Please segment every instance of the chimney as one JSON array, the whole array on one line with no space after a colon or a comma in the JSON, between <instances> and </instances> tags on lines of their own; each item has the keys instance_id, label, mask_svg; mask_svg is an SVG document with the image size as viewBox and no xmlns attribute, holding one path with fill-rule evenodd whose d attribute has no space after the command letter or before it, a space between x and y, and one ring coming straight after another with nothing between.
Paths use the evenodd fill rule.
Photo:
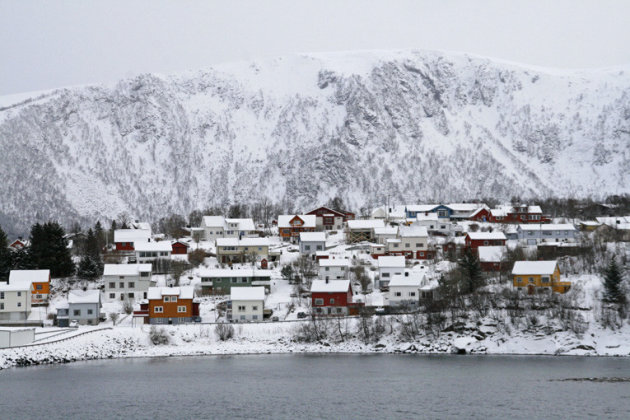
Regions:
<instances>
[{"instance_id":1,"label":"chimney","mask_svg":"<svg viewBox=\"0 0 630 420\"><path fill-rule=\"evenodd\" d=\"M327 276L325 280L326 284L330 283L329 282L329 278Z\"/></svg>"}]
</instances>

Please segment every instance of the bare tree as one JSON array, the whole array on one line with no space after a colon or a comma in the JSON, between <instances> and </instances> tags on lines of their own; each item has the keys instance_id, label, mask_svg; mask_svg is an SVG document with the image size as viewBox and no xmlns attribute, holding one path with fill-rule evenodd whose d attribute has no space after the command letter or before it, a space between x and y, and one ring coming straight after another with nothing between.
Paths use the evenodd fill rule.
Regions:
<instances>
[{"instance_id":1,"label":"bare tree","mask_svg":"<svg viewBox=\"0 0 630 420\"><path fill-rule=\"evenodd\" d=\"M119 318L119 313L115 312L113 312L109 314L109 317L115 327L117 321Z\"/></svg>"}]
</instances>

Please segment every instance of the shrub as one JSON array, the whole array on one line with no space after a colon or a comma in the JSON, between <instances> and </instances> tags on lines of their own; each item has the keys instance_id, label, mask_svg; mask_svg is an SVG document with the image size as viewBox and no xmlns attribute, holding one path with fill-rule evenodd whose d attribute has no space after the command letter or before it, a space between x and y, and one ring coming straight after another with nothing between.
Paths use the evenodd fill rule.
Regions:
<instances>
[{"instance_id":1,"label":"shrub","mask_svg":"<svg viewBox=\"0 0 630 420\"><path fill-rule=\"evenodd\" d=\"M234 337L234 328L231 324L225 323L220 323L215 326L215 333L220 341L226 341Z\"/></svg>"},{"instance_id":2,"label":"shrub","mask_svg":"<svg viewBox=\"0 0 630 420\"><path fill-rule=\"evenodd\" d=\"M164 345L169 344L170 338L166 332L164 328L157 329L155 326L152 326L149 333L150 339L153 345Z\"/></svg>"}]
</instances>

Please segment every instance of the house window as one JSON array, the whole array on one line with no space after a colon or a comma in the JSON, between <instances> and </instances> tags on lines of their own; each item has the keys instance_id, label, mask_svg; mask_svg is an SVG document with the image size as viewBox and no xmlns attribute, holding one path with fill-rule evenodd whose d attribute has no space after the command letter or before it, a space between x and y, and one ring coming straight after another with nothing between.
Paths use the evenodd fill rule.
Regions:
<instances>
[{"instance_id":1,"label":"house window","mask_svg":"<svg viewBox=\"0 0 630 420\"><path fill-rule=\"evenodd\" d=\"M238 311L241 312L242 312L246 311L246 306L242 305L239 305L238 307Z\"/></svg>"},{"instance_id":2,"label":"house window","mask_svg":"<svg viewBox=\"0 0 630 420\"><path fill-rule=\"evenodd\" d=\"M325 267L325 271L329 271L329 267Z\"/></svg>"},{"instance_id":3,"label":"house window","mask_svg":"<svg viewBox=\"0 0 630 420\"><path fill-rule=\"evenodd\" d=\"M332 299L331 297L330 302L331 305L335 303L335 299L333 297Z\"/></svg>"},{"instance_id":4,"label":"house window","mask_svg":"<svg viewBox=\"0 0 630 420\"><path fill-rule=\"evenodd\" d=\"M177 297L175 296L171 296L171 302L177 302Z\"/></svg>"},{"instance_id":5,"label":"house window","mask_svg":"<svg viewBox=\"0 0 630 420\"><path fill-rule=\"evenodd\" d=\"M129 288L135 288L135 282L129 282L128 285Z\"/></svg>"},{"instance_id":6,"label":"house window","mask_svg":"<svg viewBox=\"0 0 630 420\"><path fill-rule=\"evenodd\" d=\"M131 299L133 299L135 296L133 292L129 293L128 292L128 297Z\"/></svg>"},{"instance_id":7,"label":"house window","mask_svg":"<svg viewBox=\"0 0 630 420\"><path fill-rule=\"evenodd\" d=\"M0 310L4 310L4 303L0 303Z\"/></svg>"},{"instance_id":8,"label":"house window","mask_svg":"<svg viewBox=\"0 0 630 420\"><path fill-rule=\"evenodd\" d=\"M164 296L163 298L163 302L170 302L170 297L168 296Z\"/></svg>"},{"instance_id":9,"label":"house window","mask_svg":"<svg viewBox=\"0 0 630 420\"><path fill-rule=\"evenodd\" d=\"M123 282L119 282L119 288L123 289L125 286L124 287L125 283Z\"/></svg>"},{"instance_id":10,"label":"house window","mask_svg":"<svg viewBox=\"0 0 630 420\"><path fill-rule=\"evenodd\" d=\"M411 297L415 297L416 296L416 292L409 292L409 296Z\"/></svg>"},{"instance_id":11,"label":"house window","mask_svg":"<svg viewBox=\"0 0 630 420\"><path fill-rule=\"evenodd\" d=\"M341 308L336 308L336 312L338 313L342 313L343 309Z\"/></svg>"},{"instance_id":12,"label":"house window","mask_svg":"<svg viewBox=\"0 0 630 420\"><path fill-rule=\"evenodd\" d=\"M5 294L4 292L0 292L0 299L4 299L5 298Z\"/></svg>"},{"instance_id":13,"label":"house window","mask_svg":"<svg viewBox=\"0 0 630 420\"><path fill-rule=\"evenodd\" d=\"M410 243L405 243L405 248L410 248Z\"/></svg>"},{"instance_id":14,"label":"house window","mask_svg":"<svg viewBox=\"0 0 630 420\"><path fill-rule=\"evenodd\" d=\"M241 281L241 283L247 283L247 278L242 278Z\"/></svg>"},{"instance_id":15,"label":"house window","mask_svg":"<svg viewBox=\"0 0 630 420\"><path fill-rule=\"evenodd\" d=\"M393 244L394 248L398 248L398 243L395 243Z\"/></svg>"},{"instance_id":16,"label":"house window","mask_svg":"<svg viewBox=\"0 0 630 420\"><path fill-rule=\"evenodd\" d=\"M322 246L321 245L317 245L316 250L322 250Z\"/></svg>"},{"instance_id":17,"label":"house window","mask_svg":"<svg viewBox=\"0 0 630 420\"><path fill-rule=\"evenodd\" d=\"M390 273L388 272L384 272L383 274L382 272L382 277L386 278L390 277Z\"/></svg>"},{"instance_id":18,"label":"house window","mask_svg":"<svg viewBox=\"0 0 630 420\"><path fill-rule=\"evenodd\" d=\"M155 306L154 308L154 312L157 313L163 313L163 307L161 306Z\"/></svg>"},{"instance_id":19,"label":"house window","mask_svg":"<svg viewBox=\"0 0 630 420\"><path fill-rule=\"evenodd\" d=\"M117 283L113 282L110 282L109 284L109 288L111 289L115 289L115 284Z\"/></svg>"},{"instance_id":20,"label":"house window","mask_svg":"<svg viewBox=\"0 0 630 420\"><path fill-rule=\"evenodd\" d=\"M345 267L343 266L341 267L340 268L341 271L345 271Z\"/></svg>"},{"instance_id":21,"label":"house window","mask_svg":"<svg viewBox=\"0 0 630 420\"><path fill-rule=\"evenodd\" d=\"M123 276L119 276L119 279L123 280L125 277Z\"/></svg>"},{"instance_id":22,"label":"house window","mask_svg":"<svg viewBox=\"0 0 630 420\"><path fill-rule=\"evenodd\" d=\"M246 316L245 315L241 315L240 318L240 320L246 320Z\"/></svg>"},{"instance_id":23,"label":"house window","mask_svg":"<svg viewBox=\"0 0 630 420\"><path fill-rule=\"evenodd\" d=\"M187 311L187 307L185 306L178 306L177 308L177 312L180 313L186 313Z\"/></svg>"},{"instance_id":24,"label":"house window","mask_svg":"<svg viewBox=\"0 0 630 420\"><path fill-rule=\"evenodd\" d=\"M21 297L21 291L18 291L17 294L18 297Z\"/></svg>"},{"instance_id":25,"label":"house window","mask_svg":"<svg viewBox=\"0 0 630 420\"><path fill-rule=\"evenodd\" d=\"M88 315L93 315L93 311L92 309L88 309L87 312Z\"/></svg>"},{"instance_id":26,"label":"house window","mask_svg":"<svg viewBox=\"0 0 630 420\"><path fill-rule=\"evenodd\" d=\"M317 305L321 305L320 306L324 304L324 300L321 298L316 298L314 302L316 306Z\"/></svg>"},{"instance_id":27,"label":"house window","mask_svg":"<svg viewBox=\"0 0 630 420\"><path fill-rule=\"evenodd\" d=\"M516 280L518 283L522 282L522 278L521 277L517 277Z\"/></svg>"},{"instance_id":28,"label":"house window","mask_svg":"<svg viewBox=\"0 0 630 420\"><path fill-rule=\"evenodd\" d=\"M397 297L401 297L402 295L402 293L400 292L395 292L395 296Z\"/></svg>"},{"instance_id":29,"label":"house window","mask_svg":"<svg viewBox=\"0 0 630 420\"><path fill-rule=\"evenodd\" d=\"M37 285L36 286L36 290L42 290L43 288L44 287L40 284L39 284Z\"/></svg>"},{"instance_id":30,"label":"house window","mask_svg":"<svg viewBox=\"0 0 630 420\"><path fill-rule=\"evenodd\" d=\"M550 280L549 277L542 277L542 283L549 283Z\"/></svg>"},{"instance_id":31,"label":"house window","mask_svg":"<svg viewBox=\"0 0 630 420\"><path fill-rule=\"evenodd\" d=\"M143 277L149 277L149 274L151 273L147 272L141 272L140 276Z\"/></svg>"},{"instance_id":32,"label":"house window","mask_svg":"<svg viewBox=\"0 0 630 420\"><path fill-rule=\"evenodd\" d=\"M529 283L533 283L532 284L535 282L533 277L529 277Z\"/></svg>"},{"instance_id":33,"label":"house window","mask_svg":"<svg viewBox=\"0 0 630 420\"><path fill-rule=\"evenodd\" d=\"M231 278L231 283L237 283L238 279L236 278Z\"/></svg>"},{"instance_id":34,"label":"house window","mask_svg":"<svg viewBox=\"0 0 630 420\"><path fill-rule=\"evenodd\" d=\"M304 248L306 251L310 251L310 245L305 245Z\"/></svg>"},{"instance_id":35,"label":"house window","mask_svg":"<svg viewBox=\"0 0 630 420\"><path fill-rule=\"evenodd\" d=\"M21 301L20 303L19 301L17 304L17 307L21 307L22 305Z\"/></svg>"},{"instance_id":36,"label":"house window","mask_svg":"<svg viewBox=\"0 0 630 420\"><path fill-rule=\"evenodd\" d=\"M115 293L110 293L109 296L110 299L115 299Z\"/></svg>"},{"instance_id":37,"label":"house window","mask_svg":"<svg viewBox=\"0 0 630 420\"><path fill-rule=\"evenodd\" d=\"M76 309L74 310L73 311L73 316L79 316L81 315L81 311L80 309Z\"/></svg>"},{"instance_id":38,"label":"house window","mask_svg":"<svg viewBox=\"0 0 630 420\"><path fill-rule=\"evenodd\" d=\"M252 309L253 311L257 311L258 309L258 307L257 306L253 306Z\"/></svg>"},{"instance_id":39,"label":"house window","mask_svg":"<svg viewBox=\"0 0 630 420\"><path fill-rule=\"evenodd\" d=\"M258 320L258 315L252 315L252 319L254 320Z\"/></svg>"}]
</instances>

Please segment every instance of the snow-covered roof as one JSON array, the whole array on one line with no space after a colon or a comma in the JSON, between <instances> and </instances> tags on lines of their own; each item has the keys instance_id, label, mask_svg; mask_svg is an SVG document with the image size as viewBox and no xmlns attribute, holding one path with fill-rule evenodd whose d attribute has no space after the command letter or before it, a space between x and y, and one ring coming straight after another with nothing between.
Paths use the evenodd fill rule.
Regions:
<instances>
[{"instance_id":1,"label":"snow-covered roof","mask_svg":"<svg viewBox=\"0 0 630 420\"><path fill-rule=\"evenodd\" d=\"M426 226L414 225L409 226L401 226L399 230L399 237L428 237L428 232Z\"/></svg>"},{"instance_id":2,"label":"snow-covered roof","mask_svg":"<svg viewBox=\"0 0 630 420\"><path fill-rule=\"evenodd\" d=\"M50 278L50 270L10 270L9 281L10 284L19 283L25 282L30 284L35 282L40 283L44 283L49 282Z\"/></svg>"},{"instance_id":3,"label":"snow-covered roof","mask_svg":"<svg viewBox=\"0 0 630 420\"><path fill-rule=\"evenodd\" d=\"M22 282L12 283L0 282L0 291L6 291L4 292L13 291L30 291L31 287L31 283L29 282Z\"/></svg>"},{"instance_id":4,"label":"snow-covered roof","mask_svg":"<svg viewBox=\"0 0 630 420\"><path fill-rule=\"evenodd\" d=\"M461 212L472 212L477 210L478 209L483 208L487 208L486 204L480 203L451 203L444 206L448 207L454 211Z\"/></svg>"},{"instance_id":5,"label":"snow-covered roof","mask_svg":"<svg viewBox=\"0 0 630 420\"><path fill-rule=\"evenodd\" d=\"M241 231L254 231L255 229L255 225L252 218L227 218L226 217L225 222L229 224L237 224L238 226L238 230Z\"/></svg>"},{"instance_id":6,"label":"snow-covered roof","mask_svg":"<svg viewBox=\"0 0 630 420\"><path fill-rule=\"evenodd\" d=\"M100 303L100 290L88 290L84 291L80 290L71 290L68 295L68 303L71 304L96 303Z\"/></svg>"},{"instance_id":7,"label":"snow-covered roof","mask_svg":"<svg viewBox=\"0 0 630 420\"><path fill-rule=\"evenodd\" d=\"M151 237L151 231L142 229L119 229L114 232L114 243L127 242L147 242Z\"/></svg>"},{"instance_id":8,"label":"snow-covered roof","mask_svg":"<svg viewBox=\"0 0 630 420\"><path fill-rule=\"evenodd\" d=\"M586 226L591 226L595 227L600 226L600 223L595 221L583 221L579 224Z\"/></svg>"},{"instance_id":9,"label":"snow-covered roof","mask_svg":"<svg viewBox=\"0 0 630 420\"><path fill-rule=\"evenodd\" d=\"M151 224L147 222L135 222L130 224L134 227L134 229L146 230L150 232L151 233L152 231Z\"/></svg>"},{"instance_id":10,"label":"snow-covered roof","mask_svg":"<svg viewBox=\"0 0 630 420\"><path fill-rule=\"evenodd\" d=\"M325 242L326 240L326 236L325 232L301 232L300 235L300 241L303 242Z\"/></svg>"},{"instance_id":11,"label":"snow-covered roof","mask_svg":"<svg viewBox=\"0 0 630 420\"><path fill-rule=\"evenodd\" d=\"M265 297L265 287L232 287L230 291L230 297L232 301L264 301Z\"/></svg>"},{"instance_id":12,"label":"snow-covered roof","mask_svg":"<svg viewBox=\"0 0 630 420\"><path fill-rule=\"evenodd\" d=\"M147 299L151 300L160 299L164 296L176 296L180 299L192 299L194 296L194 290L193 286L182 286L180 287L149 287L147 294Z\"/></svg>"},{"instance_id":13,"label":"snow-covered roof","mask_svg":"<svg viewBox=\"0 0 630 420\"><path fill-rule=\"evenodd\" d=\"M225 228L226 226L225 218L222 216L203 216L202 221L202 225L205 227L220 227Z\"/></svg>"},{"instance_id":14,"label":"snow-covered roof","mask_svg":"<svg viewBox=\"0 0 630 420\"><path fill-rule=\"evenodd\" d=\"M520 230L529 231L555 231L553 230L562 231L574 231L577 229L571 224L522 224L518 226Z\"/></svg>"},{"instance_id":15,"label":"snow-covered roof","mask_svg":"<svg viewBox=\"0 0 630 420\"><path fill-rule=\"evenodd\" d=\"M329 258L327 259L320 259L318 263L320 267L342 267L340 266L346 267L350 267L351 263L349 259L334 258Z\"/></svg>"},{"instance_id":16,"label":"snow-covered roof","mask_svg":"<svg viewBox=\"0 0 630 420\"><path fill-rule=\"evenodd\" d=\"M300 218L304 222L302 227L309 228L316 228L316 215L309 215L299 214L297 215L278 215L278 228L287 228L291 227L290 222L292 220L296 217Z\"/></svg>"},{"instance_id":17,"label":"snow-covered roof","mask_svg":"<svg viewBox=\"0 0 630 420\"><path fill-rule=\"evenodd\" d=\"M105 276L131 276L138 275L142 272L151 272L152 268L152 264L105 264L103 274Z\"/></svg>"},{"instance_id":18,"label":"snow-covered roof","mask_svg":"<svg viewBox=\"0 0 630 420\"><path fill-rule=\"evenodd\" d=\"M478 251L479 261L484 262L500 262L507 252L507 248L504 246L479 246Z\"/></svg>"},{"instance_id":19,"label":"snow-covered roof","mask_svg":"<svg viewBox=\"0 0 630 420\"><path fill-rule=\"evenodd\" d=\"M509 211L509 208L496 208L490 210L491 215L495 217L506 217Z\"/></svg>"},{"instance_id":20,"label":"snow-covered roof","mask_svg":"<svg viewBox=\"0 0 630 420\"><path fill-rule=\"evenodd\" d=\"M378 268L404 268L406 263L405 262L405 256L382 256L378 258Z\"/></svg>"},{"instance_id":21,"label":"snow-covered roof","mask_svg":"<svg viewBox=\"0 0 630 420\"><path fill-rule=\"evenodd\" d=\"M495 231L493 232L468 232L468 236L469 236L471 240L506 240L506 236L503 232Z\"/></svg>"},{"instance_id":22,"label":"snow-covered roof","mask_svg":"<svg viewBox=\"0 0 630 420\"><path fill-rule=\"evenodd\" d=\"M630 221L630 216L621 216L617 217L596 217L597 222L616 228L621 229L629 229Z\"/></svg>"},{"instance_id":23,"label":"snow-covered roof","mask_svg":"<svg viewBox=\"0 0 630 420\"><path fill-rule=\"evenodd\" d=\"M397 235L398 231L398 227L396 226L384 226L386 227L376 228L374 230L375 235Z\"/></svg>"},{"instance_id":24,"label":"snow-covered roof","mask_svg":"<svg viewBox=\"0 0 630 420\"><path fill-rule=\"evenodd\" d=\"M439 206L436 204L423 204L421 205L407 205L405 209L409 212L430 212Z\"/></svg>"},{"instance_id":25,"label":"snow-covered roof","mask_svg":"<svg viewBox=\"0 0 630 420\"><path fill-rule=\"evenodd\" d=\"M144 242L134 243L135 251L146 252L163 252L172 251L172 244L168 241L161 241L159 242Z\"/></svg>"},{"instance_id":26,"label":"snow-covered roof","mask_svg":"<svg viewBox=\"0 0 630 420\"><path fill-rule=\"evenodd\" d=\"M423 221L431 221L433 222L438 221L438 217L439 218L437 213L432 212L427 214L422 214L420 213L416 215L416 221L422 222Z\"/></svg>"},{"instance_id":27,"label":"snow-covered roof","mask_svg":"<svg viewBox=\"0 0 630 420\"><path fill-rule=\"evenodd\" d=\"M200 269L197 273L198 277L213 278L242 277L271 277L271 273L267 270L245 269Z\"/></svg>"},{"instance_id":28,"label":"snow-covered roof","mask_svg":"<svg viewBox=\"0 0 630 420\"><path fill-rule=\"evenodd\" d=\"M370 219L366 220L350 220L347 222L349 230L360 229L372 229L381 228L385 227L383 220L377 219Z\"/></svg>"},{"instance_id":29,"label":"snow-covered roof","mask_svg":"<svg viewBox=\"0 0 630 420\"><path fill-rule=\"evenodd\" d=\"M399 275L397 274L392 276L389 282L389 287L415 287L419 288L422 285L423 275L417 274L410 274L406 277L403 273Z\"/></svg>"},{"instance_id":30,"label":"snow-covered roof","mask_svg":"<svg viewBox=\"0 0 630 420\"><path fill-rule=\"evenodd\" d=\"M311 287L311 292L320 293L343 293L348 291L350 287L350 280L313 280Z\"/></svg>"},{"instance_id":31,"label":"snow-covered roof","mask_svg":"<svg viewBox=\"0 0 630 420\"><path fill-rule=\"evenodd\" d=\"M553 274L556 268L557 263L554 259L553 261L519 261L515 262L512 272L513 275L543 274L547 274L548 275Z\"/></svg>"}]
</instances>

